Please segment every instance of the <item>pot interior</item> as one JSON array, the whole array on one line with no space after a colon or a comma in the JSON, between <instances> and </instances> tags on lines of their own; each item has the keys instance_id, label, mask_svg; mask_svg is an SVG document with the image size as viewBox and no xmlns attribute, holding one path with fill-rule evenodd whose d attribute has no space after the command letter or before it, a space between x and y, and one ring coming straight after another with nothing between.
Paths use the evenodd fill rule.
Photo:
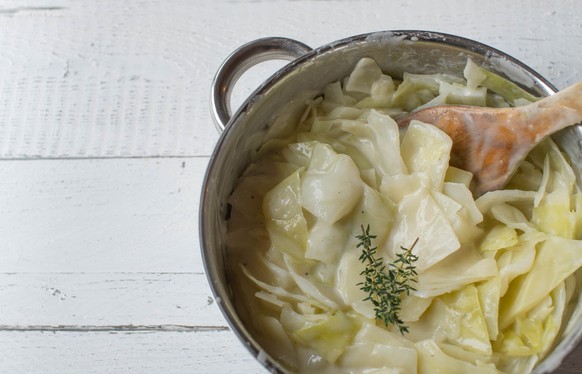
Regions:
<instances>
[{"instance_id":1,"label":"pot interior","mask_svg":"<svg viewBox=\"0 0 582 374\"><path fill-rule=\"evenodd\" d=\"M545 96L555 93L555 88L530 68L497 50L473 41L454 36L430 32L416 31L391 31L356 36L321 47L294 61L280 70L255 91L234 115L220 138L210 161L203 187L200 215L200 229L202 253L210 283L218 304L233 330L259 360L272 371L284 371L281 367L263 351L244 325L234 305L234 295L229 287L226 263L228 256L225 245L229 209L227 201L239 177L261 144L267 139L278 134L277 120L283 118L296 118L301 115L306 100L319 94L326 84L341 79L349 74L360 59L366 56L375 59L384 72L399 79L404 72L415 73L446 73L462 76L468 57L480 65L515 82L534 95ZM536 369L536 373L552 371L577 344L582 333L581 314L579 305L572 311L573 316L564 331L563 338L556 348ZM582 133L579 125L564 130L554 136L554 140L570 159L580 184L582 172Z\"/></svg>"}]
</instances>

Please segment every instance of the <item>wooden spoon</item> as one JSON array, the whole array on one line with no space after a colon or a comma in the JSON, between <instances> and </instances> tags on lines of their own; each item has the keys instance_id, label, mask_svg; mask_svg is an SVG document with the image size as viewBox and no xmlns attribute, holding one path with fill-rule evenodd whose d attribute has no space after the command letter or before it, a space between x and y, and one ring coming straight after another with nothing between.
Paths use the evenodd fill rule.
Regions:
<instances>
[{"instance_id":1,"label":"wooden spoon","mask_svg":"<svg viewBox=\"0 0 582 374\"><path fill-rule=\"evenodd\" d=\"M413 120L418 120L435 125L450 136L453 142L450 164L454 166L472 172L474 176L474 192L478 197L489 191L503 188L515 171L520 163L534 147L548 136L566 127L582 122L582 81L557 93L525 106L508 108L494 108L448 105L434 106L411 113L397 122L400 127L405 127Z\"/></svg>"}]
</instances>

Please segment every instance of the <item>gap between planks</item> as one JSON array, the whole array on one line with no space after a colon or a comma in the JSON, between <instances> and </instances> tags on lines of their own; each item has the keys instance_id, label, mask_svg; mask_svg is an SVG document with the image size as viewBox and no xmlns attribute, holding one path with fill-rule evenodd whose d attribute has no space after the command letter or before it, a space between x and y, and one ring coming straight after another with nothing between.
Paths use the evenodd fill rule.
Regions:
<instances>
[{"instance_id":1,"label":"gap between planks","mask_svg":"<svg viewBox=\"0 0 582 374\"><path fill-rule=\"evenodd\" d=\"M124 156L51 156L47 157L41 156L31 156L8 158L4 158L0 157L0 162L21 161L68 161L91 160L113 160L156 159L190 159L194 160L201 159L208 159L212 156L210 154L206 155L190 155L186 156L174 155L140 155L134 156L130 155Z\"/></svg>"},{"instance_id":2,"label":"gap between planks","mask_svg":"<svg viewBox=\"0 0 582 374\"><path fill-rule=\"evenodd\" d=\"M230 331L230 328L226 326L204 326L182 325L115 325L109 326L85 325L66 325L44 326L20 326L0 325L0 331L43 332L131 332L141 333L148 332L215 332Z\"/></svg>"}]
</instances>

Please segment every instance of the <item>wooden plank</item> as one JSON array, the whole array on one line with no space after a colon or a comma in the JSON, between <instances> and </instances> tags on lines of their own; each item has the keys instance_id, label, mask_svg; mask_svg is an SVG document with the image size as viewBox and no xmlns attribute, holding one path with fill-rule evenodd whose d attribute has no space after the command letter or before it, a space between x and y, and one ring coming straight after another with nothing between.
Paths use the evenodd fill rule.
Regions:
<instances>
[{"instance_id":1,"label":"wooden plank","mask_svg":"<svg viewBox=\"0 0 582 374\"><path fill-rule=\"evenodd\" d=\"M0 357L0 373L41 373L46 374L57 373L61 374L72 373L186 373L263 373L267 372L242 345L231 331L201 331L197 332L153 331L128 332L124 331L62 331L48 332L30 331L0 331L0 346L2 350ZM582 373L582 367L574 355L570 355L554 374L569 374Z\"/></svg>"},{"instance_id":2,"label":"wooden plank","mask_svg":"<svg viewBox=\"0 0 582 374\"><path fill-rule=\"evenodd\" d=\"M185 330L226 329L227 324L214 299L208 284L205 274L196 273L0 273L0 329L19 330L25 329L46 330L100 328L148 329L152 326L165 326L169 329Z\"/></svg>"},{"instance_id":3,"label":"wooden plank","mask_svg":"<svg viewBox=\"0 0 582 374\"><path fill-rule=\"evenodd\" d=\"M107 354L120 365L128 365L125 370L135 369L129 365L146 365L142 369L147 371L157 369L174 370L173 364L162 367L152 365L145 353L134 352L127 357L126 346L132 344L136 350L153 351L161 355L176 355L184 368L201 368L203 363L211 368L218 359L205 355L214 350L232 361L232 370L237 370L236 365L252 366L247 352L242 349L234 334L229 329L212 297L203 274L178 274L140 273L134 274L95 273L91 274L0 274L0 372L14 372L2 369L15 369L26 363L21 358L29 354L36 358L45 356L47 351L52 351L56 360L68 362L73 373L84 360L91 360L100 370L100 356L89 356L89 350L98 344L107 344ZM582 349L582 345L568 357L556 373L582 373L582 366L579 359ZM73 357L67 346L83 343L82 352L76 347ZM2 358L7 353L13 352L17 359L3 362ZM27 372L37 372L36 367L25 366ZM60 347L58 353L54 353L55 346Z\"/></svg>"},{"instance_id":4,"label":"wooden plank","mask_svg":"<svg viewBox=\"0 0 582 374\"><path fill-rule=\"evenodd\" d=\"M49 374L84 373L141 373L262 373L266 372L230 331L172 332L136 332L114 331L82 332L73 331L65 332L40 332L0 331L0 346L2 350L0 357L0 373L11 373Z\"/></svg>"},{"instance_id":5,"label":"wooden plank","mask_svg":"<svg viewBox=\"0 0 582 374\"><path fill-rule=\"evenodd\" d=\"M203 6L197 2L179 0L169 1L150 0L137 3L108 0L82 3L68 0L45 1L44 5L29 1L3 1L0 11L0 158L56 157L197 156L209 156L218 137L209 115L209 91L213 75L224 58L237 47L256 38L273 35L295 38L315 47L348 36L377 30L418 28L458 34L490 44L526 62L559 87L563 87L582 78L577 68L582 62L577 46L582 45L582 35L579 31L582 2L568 0L558 3L538 0L526 3L501 1L472 2L417 0L397 3L378 0L355 3L340 1L213 1L211 6ZM241 91L243 97L271 72L269 68L259 71ZM528 21L516 22L515 14ZM289 16L302 14L291 22Z\"/></svg>"},{"instance_id":6,"label":"wooden plank","mask_svg":"<svg viewBox=\"0 0 582 374\"><path fill-rule=\"evenodd\" d=\"M2 257L0 272L203 272L198 235L198 210L201 182L207 163L207 158L154 158L150 159L38 160L0 161L0 250Z\"/></svg>"}]
</instances>

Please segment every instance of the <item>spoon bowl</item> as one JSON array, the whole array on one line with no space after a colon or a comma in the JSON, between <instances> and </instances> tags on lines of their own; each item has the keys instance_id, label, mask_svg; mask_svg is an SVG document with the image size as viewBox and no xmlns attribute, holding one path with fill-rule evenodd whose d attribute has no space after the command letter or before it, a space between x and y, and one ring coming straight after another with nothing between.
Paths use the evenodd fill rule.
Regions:
<instances>
[{"instance_id":1,"label":"spoon bowl","mask_svg":"<svg viewBox=\"0 0 582 374\"><path fill-rule=\"evenodd\" d=\"M503 188L515 171L520 163L532 149L547 137L564 128L582 122L582 81L561 91L528 105L508 108L495 108L451 105L441 105L430 107L416 111L398 121L399 127L406 127L413 119L433 124L446 133L452 138L451 165L472 172L474 176L474 191L477 197L487 192Z\"/></svg>"}]
</instances>

